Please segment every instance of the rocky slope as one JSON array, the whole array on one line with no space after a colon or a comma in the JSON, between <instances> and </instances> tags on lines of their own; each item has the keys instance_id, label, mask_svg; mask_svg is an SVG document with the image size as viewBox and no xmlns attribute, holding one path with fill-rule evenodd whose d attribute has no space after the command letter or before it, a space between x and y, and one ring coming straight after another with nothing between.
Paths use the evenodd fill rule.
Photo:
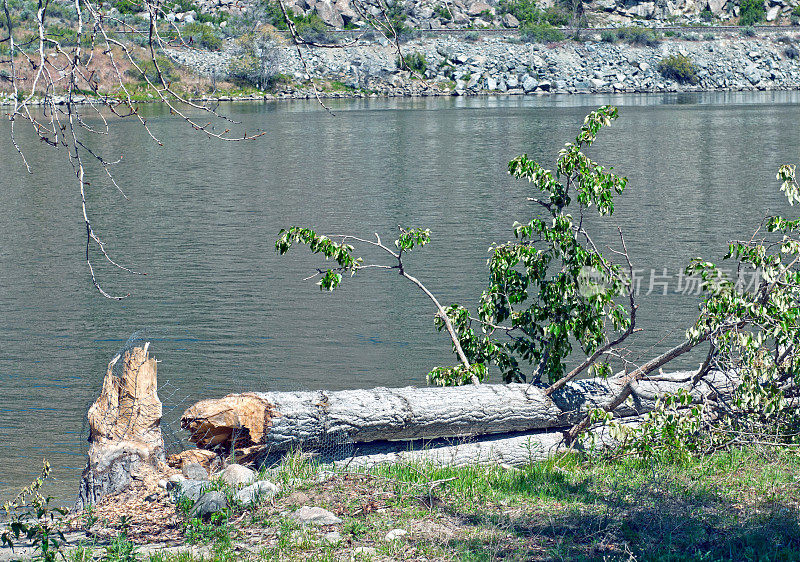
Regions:
<instances>
[{"instance_id":1,"label":"rocky slope","mask_svg":"<svg viewBox=\"0 0 800 562\"><path fill-rule=\"evenodd\" d=\"M800 59L796 48L797 36L743 38L739 33L698 40L664 40L654 46L636 46L624 43L566 41L556 44L525 44L511 38L484 36L475 41L467 41L453 36L416 39L405 44L403 53L423 53L427 66L424 72L415 74L397 69L397 51L387 42L365 42L338 49L306 49L304 55L317 83L337 83L340 92L350 95L417 95L497 93L516 94L538 93L643 92L773 90L800 89ZM306 76L295 49L286 44L280 48L276 71L290 78L289 84L278 88L277 97L303 97L310 94L309 88L303 86ZM697 83L681 83L663 77L658 68L660 62L669 55L684 55L694 63ZM225 73L226 55L176 50L169 53L180 62L205 72Z\"/></svg>"},{"instance_id":2,"label":"rocky slope","mask_svg":"<svg viewBox=\"0 0 800 562\"><path fill-rule=\"evenodd\" d=\"M704 12L719 22L730 22L739 17L739 2L734 0L583 0L583 10L593 26L633 22L651 24L700 21L700 14ZM504 16L500 0L396 0L397 6L396 11L405 17L404 24L413 29L454 29L492 27L516 27L520 23L513 17ZM367 24L370 18L383 18L377 0L285 0L286 7L297 15L309 15L315 12L331 28L359 27ZM237 14L247 11L251 5L250 0L198 0L197 4L202 12L211 13L222 11ZM790 14L799 0L764 0L766 21L788 23ZM538 0L537 6L544 9L554 6L558 0ZM182 19L184 15L177 13L177 19Z\"/></svg>"}]
</instances>

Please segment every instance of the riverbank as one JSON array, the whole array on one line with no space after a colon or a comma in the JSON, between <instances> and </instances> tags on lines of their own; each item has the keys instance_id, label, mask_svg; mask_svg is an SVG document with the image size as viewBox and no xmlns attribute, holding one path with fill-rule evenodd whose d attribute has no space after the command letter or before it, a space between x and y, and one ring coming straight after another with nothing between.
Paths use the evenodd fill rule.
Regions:
<instances>
[{"instance_id":1,"label":"riverbank","mask_svg":"<svg viewBox=\"0 0 800 562\"><path fill-rule=\"evenodd\" d=\"M795 559L800 543L800 516L798 509L800 460L795 450L749 447L682 461L625 458L608 460L567 457L513 469L498 467L439 468L428 465L395 464L367 471L330 471L297 455L261 475L280 486L276 495L253 506L231 508L211 522L192 518L183 504L175 505L169 494L117 503L116 513L106 505L72 516L65 559L74 561L103 560L195 561L204 560L554 560L699 560ZM27 559L33 552L24 548L13 553L0 548L0 560ZM316 507L317 522L303 521L297 512L308 513Z\"/></svg>"},{"instance_id":2,"label":"riverbank","mask_svg":"<svg viewBox=\"0 0 800 562\"><path fill-rule=\"evenodd\" d=\"M557 43L522 43L514 37L481 36L473 42L455 36L413 39L402 46L403 55L421 56L424 61L416 71L398 69L396 48L389 44L362 42L336 49L309 48L305 50L306 63L313 71L320 96L334 97L469 95L496 93L515 95L538 93L579 93L794 90L800 88L800 55L797 50L798 33L774 36L746 37L737 32L719 36L690 34L687 38L665 38L644 46L625 42L583 41L564 41ZM267 99L314 97L314 92L305 79L304 69L296 50L287 46L282 51L277 65L278 73L286 82L277 84L274 91L267 94ZM183 51L169 53L179 62L202 73L221 73L225 65L218 54L213 55L218 66L212 65L201 51ZM666 77L658 66L671 56L686 57L695 71L683 81Z\"/></svg>"},{"instance_id":3,"label":"riverbank","mask_svg":"<svg viewBox=\"0 0 800 562\"><path fill-rule=\"evenodd\" d=\"M270 87L266 91L224 80L236 56L231 44L219 52L199 49L168 49L165 53L177 66L173 90L195 101L253 101L291 99L342 98L550 94L699 92L722 91L783 91L800 89L800 32L749 37L736 32L700 35L698 31L638 44L625 41L567 40L556 43L523 43L515 36L483 35L472 41L456 36L416 38L401 45L404 56L416 56L417 65L413 71L398 68L397 48L385 41L363 40L334 49L309 47L302 50L304 62L293 45L277 43ZM138 103L160 100L146 88L131 81L131 99ZM663 68L678 58L689 64L690 72L681 76ZM0 93L0 106L14 103L10 93ZM57 104L66 103L66 96L54 96ZM78 103L95 101L89 97L77 97ZM312 70L311 79L304 69Z\"/></svg>"}]
</instances>

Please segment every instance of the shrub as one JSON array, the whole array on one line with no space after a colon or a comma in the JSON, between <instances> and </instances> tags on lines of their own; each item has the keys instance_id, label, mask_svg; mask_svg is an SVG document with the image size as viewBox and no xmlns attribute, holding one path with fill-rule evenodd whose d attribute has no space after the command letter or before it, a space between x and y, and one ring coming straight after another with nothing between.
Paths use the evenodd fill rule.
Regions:
<instances>
[{"instance_id":1,"label":"shrub","mask_svg":"<svg viewBox=\"0 0 800 562\"><path fill-rule=\"evenodd\" d=\"M569 25L571 17L566 11L558 7L553 6L545 9L542 13L542 19L550 25L559 27Z\"/></svg>"},{"instance_id":2,"label":"shrub","mask_svg":"<svg viewBox=\"0 0 800 562\"><path fill-rule=\"evenodd\" d=\"M475 42L479 39L479 35L477 31L472 30L465 33L464 38L467 41Z\"/></svg>"},{"instance_id":3,"label":"shrub","mask_svg":"<svg viewBox=\"0 0 800 562\"><path fill-rule=\"evenodd\" d=\"M308 15L294 19L295 27L300 36L306 40L319 43L335 43L336 41L331 35L327 26L317 13L314 12Z\"/></svg>"},{"instance_id":4,"label":"shrub","mask_svg":"<svg viewBox=\"0 0 800 562\"><path fill-rule=\"evenodd\" d=\"M741 29L741 34L746 37L752 37L756 35L755 29L754 28L750 26L746 26Z\"/></svg>"},{"instance_id":5,"label":"shrub","mask_svg":"<svg viewBox=\"0 0 800 562\"><path fill-rule=\"evenodd\" d=\"M696 69L690 58L684 55L677 54L668 56L662 59L658 64L658 70L664 78L674 80L680 83L686 83L695 84L699 81L696 73Z\"/></svg>"},{"instance_id":6,"label":"shrub","mask_svg":"<svg viewBox=\"0 0 800 562\"><path fill-rule=\"evenodd\" d=\"M142 4L133 0L115 0L110 4L122 14L134 14L143 11Z\"/></svg>"},{"instance_id":7,"label":"shrub","mask_svg":"<svg viewBox=\"0 0 800 562\"><path fill-rule=\"evenodd\" d=\"M673 30L668 30L664 32L664 36L667 37L672 37L676 36L676 32Z\"/></svg>"},{"instance_id":8,"label":"shrub","mask_svg":"<svg viewBox=\"0 0 800 562\"><path fill-rule=\"evenodd\" d=\"M703 36L704 40L708 41L712 41L715 40L715 35L711 33L708 33Z\"/></svg>"},{"instance_id":9,"label":"shrub","mask_svg":"<svg viewBox=\"0 0 800 562\"><path fill-rule=\"evenodd\" d=\"M765 16L765 12L763 2L762 0L740 0L739 9L740 7L739 24L741 26L750 26L764 20Z\"/></svg>"},{"instance_id":10,"label":"shrub","mask_svg":"<svg viewBox=\"0 0 800 562\"><path fill-rule=\"evenodd\" d=\"M423 75L427 68L427 62L424 54L419 52L412 52L407 54L403 55L402 59L398 55L396 62L397 67L401 69L406 69Z\"/></svg>"},{"instance_id":11,"label":"shrub","mask_svg":"<svg viewBox=\"0 0 800 562\"><path fill-rule=\"evenodd\" d=\"M166 83L179 81L180 77L174 64L170 59L162 56L156 56L156 60L158 67L157 71L156 64L150 59L137 62L141 72L134 67L125 71L125 75L138 81L145 82L145 78L155 84L159 84L160 80L158 74L158 70L161 70L161 75Z\"/></svg>"},{"instance_id":12,"label":"shrub","mask_svg":"<svg viewBox=\"0 0 800 562\"><path fill-rule=\"evenodd\" d=\"M793 60L799 58L800 58L800 51L794 46L789 46L784 50L784 54L786 58Z\"/></svg>"},{"instance_id":13,"label":"shrub","mask_svg":"<svg viewBox=\"0 0 800 562\"><path fill-rule=\"evenodd\" d=\"M499 14L504 14L509 13L518 19L521 24L539 22L542 17L542 13L536 4L536 0L500 0L497 10Z\"/></svg>"},{"instance_id":14,"label":"shrub","mask_svg":"<svg viewBox=\"0 0 800 562\"><path fill-rule=\"evenodd\" d=\"M522 26L520 30L520 36L522 41L527 42L539 42L550 43L564 40L565 36L563 32L547 23L535 24Z\"/></svg>"},{"instance_id":15,"label":"shrub","mask_svg":"<svg viewBox=\"0 0 800 562\"><path fill-rule=\"evenodd\" d=\"M434 14L439 18L443 20L448 21L452 20L452 15L449 9L444 5L438 5L434 10Z\"/></svg>"},{"instance_id":16,"label":"shrub","mask_svg":"<svg viewBox=\"0 0 800 562\"><path fill-rule=\"evenodd\" d=\"M617 40L616 36L614 32L610 30L605 30L601 32L601 40L602 42L613 43Z\"/></svg>"},{"instance_id":17,"label":"shrub","mask_svg":"<svg viewBox=\"0 0 800 562\"><path fill-rule=\"evenodd\" d=\"M713 12L710 9L706 8L699 13L699 16L701 20L707 22L711 22L714 18Z\"/></svg>"},{"instance_id":18,"label":"shrub","mask_svg":"<svg viewBox=\"0 0 800 562\"><path fill-rule=\"evenodd\" d=\"M197 22L184 25L183 35L185 39L191 38L193 43L209 50L220 50L222 46L222 38L216 33L214 29L207 25Z\"/></svg>"},{"instance_id":19,"label":"shrub","mask_svg":"<svg viewBox=\"0 0 800 562\"><path fill-rule=\"evenodd\" d=\"M645 46L657 46L659 43L654 31L642 27L634 26L632 27L624 27L617 29L617 37L622 40L634 45Z\"/></svg>"}]
</instances>

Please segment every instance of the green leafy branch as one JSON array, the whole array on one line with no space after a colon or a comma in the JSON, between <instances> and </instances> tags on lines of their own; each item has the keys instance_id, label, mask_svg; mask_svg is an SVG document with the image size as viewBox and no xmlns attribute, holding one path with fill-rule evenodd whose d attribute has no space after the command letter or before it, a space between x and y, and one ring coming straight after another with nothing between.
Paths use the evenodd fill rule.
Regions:
<instances>
[{"instance_id":1,"label":"green leafy branch","mask_svg":"<svg viewBox=\"0 0 800 562\"><path fill-rule=\"evenodd\" d=\"M435 296L421 281L406 270L403 259L405 253L410 252L416 247L422 247L430 242L430 230L418 228L406 229L398 226L399 234L394 243L394 249L384 244L376 232L374 241L350 235L322 235L309 228L293 226L287 229L281 229L276 244L276 250L281 255L285 255L294 244L303 244L314 254L319 254L336 263L335 267L317 269L316 273L305 280L320 277L317 283L322 290L332 291L340 285L346 273L351 277L362 269L374 269L393 270L416 285L433 303L437 310L435 318L447 331L451 338L454 350L462 364L451 368L450 376L479 385L485 374L485 369L471 365L461 346L448 314ZM389 264L364 264L363 258L353 256L354 246L348 242L360 243L375 247L390 255L393 261Z\"/></svg>"}]
</instances>

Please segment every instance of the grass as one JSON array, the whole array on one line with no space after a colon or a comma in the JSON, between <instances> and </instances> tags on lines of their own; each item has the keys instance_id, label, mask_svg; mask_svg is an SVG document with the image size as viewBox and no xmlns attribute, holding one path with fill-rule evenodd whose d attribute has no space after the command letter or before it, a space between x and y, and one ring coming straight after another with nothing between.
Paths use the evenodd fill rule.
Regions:
<instances>
[{"instance_id":1,"label":"grass","mask_svg":"<svg viewBox=\"0 0 800 562\"><path fill-rule=\"evenodd\" d=\"M800 455L796 449L726 451L677 464L629 457L615 460L594 460L573 456L532 464L517 470L496 466L451 468L417 464L384 465L367 472L326 470L295 455L264 475L282 487L276 499L253 510L235 511L225 523L190 521L185 526L186 542L202 545L204 550L178 554L158 553L136 558L156 562L198 562L202 560L334 560L347 559L368 560L603 560L679 561L684 560L800 560ZM337 514L344 522L335 526L302 528L287 516L302 505L323 507ZM124 560L129 547L120 543L113 555L106 549L106 559ZM399 540L386 541L387 532L402 528L409 533ZM333 530L341 535L337 542L325 536ZM87 559L75 552L68 560Z\"/></svg>"}]
</instances>

